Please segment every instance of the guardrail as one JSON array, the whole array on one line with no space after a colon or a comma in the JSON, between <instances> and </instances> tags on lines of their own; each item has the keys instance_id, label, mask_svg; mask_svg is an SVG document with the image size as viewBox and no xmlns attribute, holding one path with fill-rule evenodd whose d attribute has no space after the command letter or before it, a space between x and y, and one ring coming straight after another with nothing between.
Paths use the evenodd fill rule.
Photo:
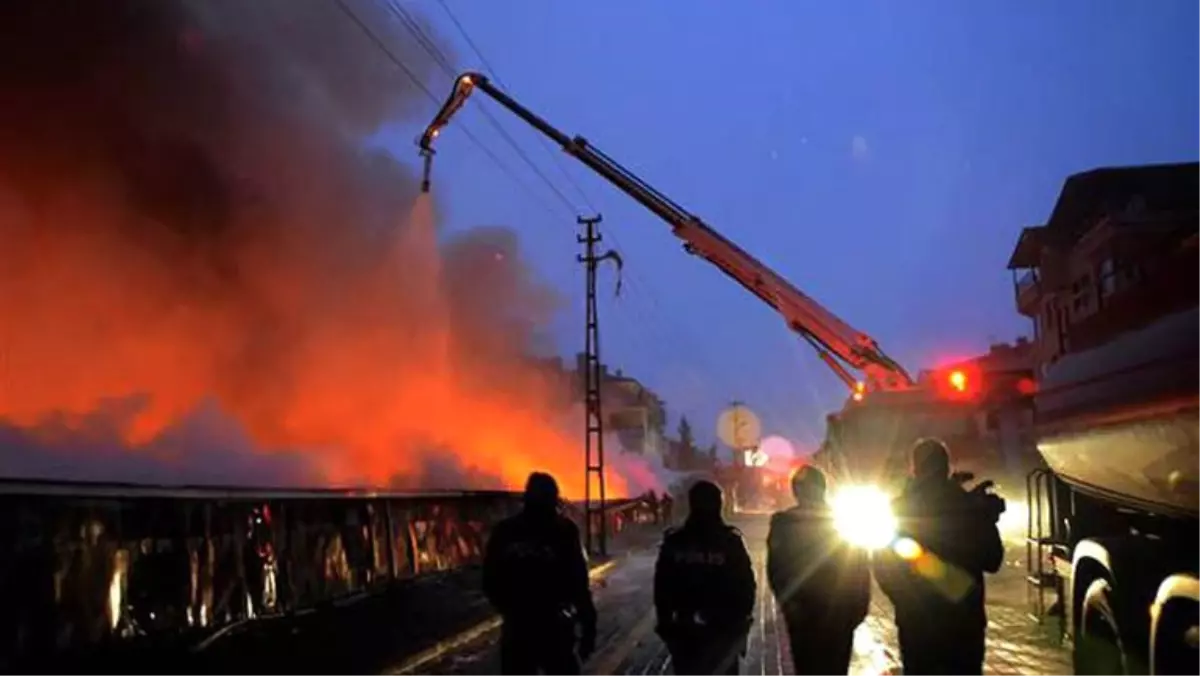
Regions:
<instances>
[{"instance_id":1,"label":"guardrail","mask_svg":"<svg viewBox=\"0 0 1200 676\"><path fill-rule=\"evenodd\" d=\"M228 626L255 618L313 610L347 597L370 594L400 580L480 563L486 539L495 523L521 508L520 493L496 491L400 493L353 490L262 490L0 480L0 586L5 594L0 609L0 671L26 656L78 650L139 637L203 639ZM644 500L614 501L605 511L613 533L630 520L648 519ZM568 505L567 512L578 520L583 512Z\"/></svg>"}]
</instances>

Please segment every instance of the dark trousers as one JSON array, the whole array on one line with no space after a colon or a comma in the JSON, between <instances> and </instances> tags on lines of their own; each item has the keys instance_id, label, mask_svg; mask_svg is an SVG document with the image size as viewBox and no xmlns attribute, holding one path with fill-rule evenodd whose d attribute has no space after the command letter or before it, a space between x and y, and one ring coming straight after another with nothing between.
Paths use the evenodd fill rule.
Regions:
<instances>
[{"instance_id":1,"label":"dark trousers","mask_svg":"<svg viewBox=\"0 0 1200 676\"><path fill-rule=\"evenodd\" d=\"M514 622L506 619L502 626L500 644L501 652L500 669L502 674L519 674L526 675L539 673L561 675L581 674L581 665L576 650L574 625L559 621L537 622Z\"/></svg>"},{"instance_id":2,"label":"dark trousers","mask_svg":"<svg viewBox=\"0 0 1200 676\"><path fill-rule=\"evenodd\" d=\"M923 622L915 626L898 623L898 633L904 673L932 675L951 674L963 675L982 674L985 651L985 629L961 624L956 627L952 623L940 624Z\"/></svg>"},{"instance_id":3,"label":"dark trousers","mask_svg":"<svg viewBox=\"0 0 1200 676\"><path fill-rule=\"evenodd\" d=\"M847 674L852 656L854 631L855 627L843 628L799 620L795 621L789 618L787 622L791 652L795 674Z\"/></svg>"},{"instance_id":4,"label":"dark trousers","mask_svg":"<svg viewBox=\"0 0 1200 676\"><path fill-rule=\"evenodd\" d=\"M666 643L673 663L673 671L677 674L700 675L705 674L720 675L739 674L740 660L745 644L745 637L710 636L702 637L674 638Z\"/></svg>"}]
</instances>

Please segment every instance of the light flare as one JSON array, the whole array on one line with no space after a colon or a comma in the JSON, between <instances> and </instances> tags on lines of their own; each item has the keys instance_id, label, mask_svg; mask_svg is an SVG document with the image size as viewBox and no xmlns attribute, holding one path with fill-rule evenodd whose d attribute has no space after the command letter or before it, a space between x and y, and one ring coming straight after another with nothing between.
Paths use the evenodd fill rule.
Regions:
<instances>
[{"instance_id":1,"label":"light flare","mask_svg":"<svg viewBox=\"0 0 1200 676\"><path fill-rule=\"evenodd\" d=\"M838 491L831 500L835 528L844 539L851 544L865 549L874 550L888 546L896 536L897 522L892 510L889 496L878 487L864 485L862 486L848 486Z\"/></svg>"},{"instance_id":2,"label":"light flare","mask_svg":"<svg viewBox=\"0 0 1200 676\"><path fill-rule=\"evenodd\" d=\"M906 537L902 537L897 539L892 545L893 551L901 558L907 561L914 561L923 555L923 548L913 539Z\"/></svg>"}]
</instances>

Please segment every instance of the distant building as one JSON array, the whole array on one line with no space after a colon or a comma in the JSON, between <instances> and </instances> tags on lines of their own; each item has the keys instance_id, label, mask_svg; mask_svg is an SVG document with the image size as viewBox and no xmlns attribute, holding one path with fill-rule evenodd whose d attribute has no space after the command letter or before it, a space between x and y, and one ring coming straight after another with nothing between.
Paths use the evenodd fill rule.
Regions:
<instances>
[{"instance_id":1,"label":"distant building","mask_svg":"<svg viewBox=\"0 0 1200 676\"><path fill-rule=\"evenodd\" d=\"M1068 177L1047 224L1024 228L1007 265L1013 272L1017 311L1033 320L1034 359L1042 368L1068 353L1093 348L1118 334L1141 326L1159 317L1194 306L1199 269L1197 263L1198 186L1200 163L1094 169Z\"/></svg>"},{"instance_id":2,"label":"distant building","mask_svg":"<svg viewBox=\"0 0 1200 676\"><path fill-rule=\"evenodd\" d=\"M554 401L559 402L567 402L582 401L582 387L579 383L574 372L567 369L562 358L558 357L528 357L525 361L526 367L535 373Z\"/></svg>"},{"instance_id":3,"label":"distant building","mask_svg":"<svg viewBox=\"0 0 1200 676\"><path fill-rule=\"evenodd\" d=\"M663 463L665 468L674 471L686 471L690 469L689 462L691 461L687 457L687 450L680 440L668 437L663 439Z\"/></svg>"},{"instance_id":4,"label":"distant building","mask_svg":"<svg viewBox=\"0 0 1200 676\"><path fill-rule=\"evenodd\" d=\"M601 364L601 408L607 433L616 435L625 451L644 455L665 457L667 449L664 432L667 416L664 402L653 392L636 379L626 375L620 370L609 372L607 366ZM562 358L528 358L528 365L535 370L557 400L582 406L584 390L584 355L578 354L574 370L568 370Z\"/></svg>"},{"instance_id":5,"label":"distant building","mask_svg":"<svg viewBox=\"0 0 1200 676\"><path fill-rule=\"evenodd\" d=\"M635 378L624 375L620 369L610 373L607 366L601 363L601 409L605 419L606 431L617 436L626 451L649 456L664 456L666 449L664 432L667 418L665 405L661 398ZM582 398L583 390L584 354L577 354L574 374L576 386L576 397Z\"/></svg>"}]
</instances>

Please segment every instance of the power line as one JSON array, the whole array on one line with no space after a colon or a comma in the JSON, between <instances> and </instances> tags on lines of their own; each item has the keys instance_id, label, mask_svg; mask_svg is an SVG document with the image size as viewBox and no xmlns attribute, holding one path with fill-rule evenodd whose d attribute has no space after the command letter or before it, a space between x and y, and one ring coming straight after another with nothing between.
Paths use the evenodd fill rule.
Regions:
<instances>
[{"instance_id":1,"label":"power line","mask_svg":"<svg viewBox=\"0 0 1200 676\"><path fill-rule=\"evenodd\" d=\"M382 40L378 35L366 25L356 13L347 6L344 0L334 0L339 9L366 35L376 47L418 87L437 107L441 105L439 99L424 83ZM533 198L550 215L555 218L561 217L543 201L539 200L530 187L516 175L511 168L507 165L466 126L462 125L465 134L490 160Z\"/></svg>"},{"instance_id":2,"label":"power line","mask_svg":"<svg viewBox=\"0 0 1200 676\"><path fill-rule=\"evenodd\" d=\"M408 32L416 39L418 43L451 79L457 76L457 72L446 57L427 34L421 28L408 11L389 0L386 4L387 8L397 17ZM524 151L508 131L502 126L489 109L480 107L482 113L491 125L526 164L545 184L570 211L577 211L576 207Z\"/></svg>"},{"instance_id":3,"label":"power line","mask_svg":"<svg viewBox=\"0 0 1200 676\"><path fill-rule=\"evenodd\" d=\"M501 78L498 72L485 56L459 20L444 0L438 0L439 4L484 68L501 87L508 89L507 85ZM537 140L544 150L551 158L558 170L579 195L584 205L594 214L599 211L578 182L567 169L562 159L560 152L556 152L546 140L539 136Z\"/></svg>"},{"instance_id":4,"label":"power line","mask_svg":"<svg viewBox=\"0 0 1200 676\"><path fill-rule=\"evenodd\" d=\"M437 1L465 41L484 67L501 87L508 88L496 69L471 37L465 27L444 0ZM579 194L586 206L594 213L599 211L583 189L566 168L559 153L555 152L544 138L538 136L537 139L550 156L562 174L572 185ZM610 228L609 233L618 250L628 250L623 246L615 232ZM496 123L497 128L507 137L511 140L510 136ZM657 299L651 295L651 300L655 305L659 305ZM630 279L638 278L631 269ZM650 285L640 284L649 292ZM565 200L561 193L556 189L560 197ZM451 73L452 78L458 73Z\"/></svg>"},{"instance_id":5,"label":"power line","mask_svg":"<svg viewBox=\"0 0 1200 676\"><path fill-rule=\"evenodd\" d=\"M445 72L455 76L453 69L448 60L432 40L420 27L412 15L394 0L384 0L384 4L388 11L398 19L423 48Z\"/></svg>"},{"instance_id":6,"label":"power line","mask_svg":"<svg viewBox=\"0 0 1200 676\"><path fill-rule=\"evenodd\" d=\"M499 86L507 88L507 84L503 80L497 70L470 35L463 24L444 0L437 0L440 5L465 42ZM538 141L549 155L562 175L574 188L585 204L594 213L599 211L583 189L566 168L560 153L556 152L542 136L536 136ZM534 165L518 146L511 136L495 119L487 109L482 109L494 126L537 172L555 192L563 202L569 204L564 195ZM650 317L662 317L662 305L653 291L653 287L643 281L632 267L627 273L631 282L641 289L657 311L650 311ZM696 350L696 343L677 327L667 322L671 327L678 330L665 332L675 334L675 340L684 343ZM626 250L616 232L610 227L609 233L617 250ZM408 19L407 23L420 32L413 19L404 10L400 10ZM458 72L447 72L452 77L457 76ZM699 355L707 356L706 351L698 351ZM445 69L445 59L440 59Z\"/></svg>"},{"instance_id":7,"label":"power line","mask_svg":"<svg viewBox=\"0 0 1200 676\"><path fill-rule=\"evenodd\" d=\"M386 8L414 38L435 63L452 79L458 74L447 58L406 9L389 0L385 0ZM440 101L410 68L400 60L366 24L341 0L335 0L340 8L371 40L382 52L416 84L435 105L440 105ZM575 211L576 207L523 150L512 136L487 108L480 108L483 114L502 137L569 210ZM525 182L519 179L511 169L464 124L464 132L494 163L542 206L551 215L556 217L552 209L538 198ZM505 86L499 75L460 22L443 0L438 1L465 41L499 85ZM536 137L560 171L580 195L585 204L595 211L594 204L571 174L567 171L559 154L554 152L544 138ZM635 274L630 274L630 280L644 292L656 311L649 314L651 318L662 317L662 305L651 287ZM617 249L624 249L616 233L609 230ZM676 331L676 340L688 337ZM688 343L695 349L696 344L689 340L683 340ZM699 355L707 357L706 351L700 350ZM651 320L645 323L651 325L657 323ZM672 328L680 329L672 324L667 322Z\"/></svg>"},{"instance_id":8,"label":"power line","mask_svg":"<svg viewBox=\"0 0 1200 676\"><path fill-rule=\"evenodd\" d=\"M341 11L352 21L356 24L359 28L392 63L403 71L415 85L416 85L436 104L438 99L432 92L411 69L400 60L364 22L345 4L344 0L334 0Z\"/></svg>"}]
</instances>

